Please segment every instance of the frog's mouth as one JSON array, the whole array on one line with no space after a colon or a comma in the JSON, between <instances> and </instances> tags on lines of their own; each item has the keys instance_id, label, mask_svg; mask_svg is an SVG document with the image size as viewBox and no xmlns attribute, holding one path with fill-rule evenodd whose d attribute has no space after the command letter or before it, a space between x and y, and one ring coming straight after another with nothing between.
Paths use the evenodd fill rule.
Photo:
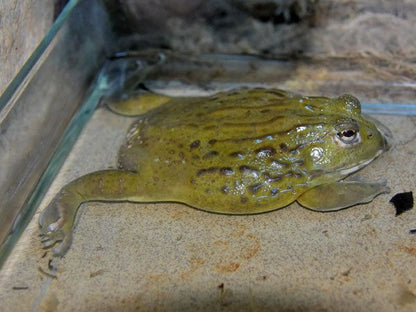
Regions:
<instances>
[{"instance_id":1,"label":"frog's mouth","mask_svg":"<svg viewBox=\"0 0 416 312\"><path fill-rule=\"evenodd\" d=\"M370 159L366 160L363 161L354 166L347 168L339 168L336 172L345 177L359 170L364 167L370 163L379 156L386 150L384 149L380 149L375 155L375 156Z\"/></svg>"},{"instance_id":2,"label":"frog's mouth","mask_svg":"<svg viewBox=\"0 0 416 312\"><path fill-rule=\"evenodd\" d=\"M319 170L319 169L311 172L311 176L313 177L324 176L329 177L335 180L341 180L358 171L369 164L384 152L384 150L379 150L372 158L365 160L364 160L353 166L349 167L343 167L335 168L331 171L327 170Z\"/></svg>"}]
</instances>

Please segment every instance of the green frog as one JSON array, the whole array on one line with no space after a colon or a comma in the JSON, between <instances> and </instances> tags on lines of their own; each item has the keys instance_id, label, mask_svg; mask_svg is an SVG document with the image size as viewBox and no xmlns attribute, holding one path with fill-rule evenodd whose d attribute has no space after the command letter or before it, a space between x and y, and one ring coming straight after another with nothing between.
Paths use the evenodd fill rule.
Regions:
<instances>
[{"instance_id":1,"label":"green frog","mask_svg":"<svg viewBox=\"0 0 416 312\"><path fill-rule=\"evenodd\" d=\"M388 146L385 136L376 123L362 115L360 103L354 96L346 95L334 98L302 96L276 89L252 88L241 88L205 97L175 98L149 93L118 103L111 104L109 109L130 116L137 114L141 116L132 124L124 145L120 149L118 159L118 169L93 172L77 179L64 186L49 205L41 214L39 220L45 247L55 246L53 253L62 257L70 246L75 216L81 203L91 201L180 202L201 210L218 213L239 215L261 213L284 207L295 201L306 208L322 212L338 210L361 203L370 202L375 196L388 191L385 183L343 179L365 166L386 150Z\"/></svg>"}]
</instances>

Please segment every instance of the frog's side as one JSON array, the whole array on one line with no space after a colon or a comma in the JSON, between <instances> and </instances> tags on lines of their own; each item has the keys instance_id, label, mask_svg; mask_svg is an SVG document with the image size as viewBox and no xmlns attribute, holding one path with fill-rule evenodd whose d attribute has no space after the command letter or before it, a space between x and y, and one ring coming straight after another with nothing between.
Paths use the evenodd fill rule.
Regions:
<instances>
[{"instance_id":1,"label":"frog's side","mask_svg":"<svg viewBox=\"0 0 416 312\"><path fill-rule=\"evenodd\" d=\"M366 165L388 148L384 138L373 122L362 117L359 100L348 95L333 99L321 97L302 97L274 89L239 89L201 98L174 98L147 96L137 99L138 107L151 100L154 107L159 99L162 104L142 115L129 131L126 144L119 151L119 170L98 171L84 176L66 185L40 216L40 226L45 235L45 245L49 246L63 240L53 251L62 256L70 245L73 223L78 207L83 202L97 200L104 201L178 201L206 211L231 214L250 214L268 211L283 207L296 200L304 206L314 210L325 211L337 210L370 200L387 189L383 183L367 183L358 181L336 182ZM122 113L132 114L131 109L120 108Z\"/></svg>"}]
</instances>

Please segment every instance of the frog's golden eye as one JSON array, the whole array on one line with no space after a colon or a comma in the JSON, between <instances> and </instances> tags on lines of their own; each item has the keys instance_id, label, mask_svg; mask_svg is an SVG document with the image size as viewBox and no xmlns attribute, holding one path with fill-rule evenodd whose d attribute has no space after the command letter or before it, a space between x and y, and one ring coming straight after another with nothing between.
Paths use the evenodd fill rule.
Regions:
<instances>
[{"instance_id":1,"label":"frog's golden eye","mask_svg":"<svg viewBox=\"0 0 416 312\"><path fill-rule=\"evenodd\" d=\"M351 144L355 144L360 142L360 135L358 130L354 129L344 129L346 130L339 131L336 135L337 138L341 143L351 145Z\"/></svg>"}]
</instances>

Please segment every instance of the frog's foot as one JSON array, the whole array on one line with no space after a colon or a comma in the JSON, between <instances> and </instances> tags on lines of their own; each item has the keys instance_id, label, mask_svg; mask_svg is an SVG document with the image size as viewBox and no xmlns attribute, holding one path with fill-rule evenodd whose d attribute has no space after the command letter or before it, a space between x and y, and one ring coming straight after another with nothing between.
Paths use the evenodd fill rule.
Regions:
<instances>
[{"instance_id":1,"label":"frog's foot","mask_svg":"<svg viewBox=\"0 0 416 312\"><path fill-rule=\"evenodd\" d=\"M72 228L76 211L80 202L73 197L70 197L62 190L40 215L39 220L41 241L43 248L48 249L53 247L52 251L55 256L63 256L71 245L72 239ZM67 201L71 198L70 202Z\"/></svg>"},{"instance_id":2,"label":"frog's foot","mask_svg":"<svg viewBox=\"0 0 416 312\"><path fill-rule=\"evenodd\" d=\"M375 197L381 194L390 192L390 189L386 185L386 181L375 182L353 181L341 181L343 182L338 182L320 185L302 194L297 200L301 205L312 210L325 212L328 211L335 211L356 205L358 204L371 202Z\"/></svg>"},{"instance_id":3,"label":"frog's foot","mask_svg":"<svg viewBox=\"0 0 416 312\"><path fill-rule=\"evenodd\" d=\"M54 227L54 230L47 230L41 229L41 234L40 234L42 246L45 250L46 249L52 248L52 251L55 256L63 256L69 248L72 242L72 231L66 231L62 228L58 228ZM53 224L52 224L46 228L52 228Z\"/></svg>"},{"instance_id":4,"label":"frog's foot","mask_svg":"<svg viewBox=\"0 0 416 312\"><path fill-rule=\"evenodd\" d=\"M41 231L41 236L40 234L42 246L45 250L46 249L52 248L52 251L54 255L59 256L63 256L70 246L71 244L71 236L70 232L65 234L62 230L59 230L55 231L49 231L45 232Z\"/></svg>"}]
</instances>

